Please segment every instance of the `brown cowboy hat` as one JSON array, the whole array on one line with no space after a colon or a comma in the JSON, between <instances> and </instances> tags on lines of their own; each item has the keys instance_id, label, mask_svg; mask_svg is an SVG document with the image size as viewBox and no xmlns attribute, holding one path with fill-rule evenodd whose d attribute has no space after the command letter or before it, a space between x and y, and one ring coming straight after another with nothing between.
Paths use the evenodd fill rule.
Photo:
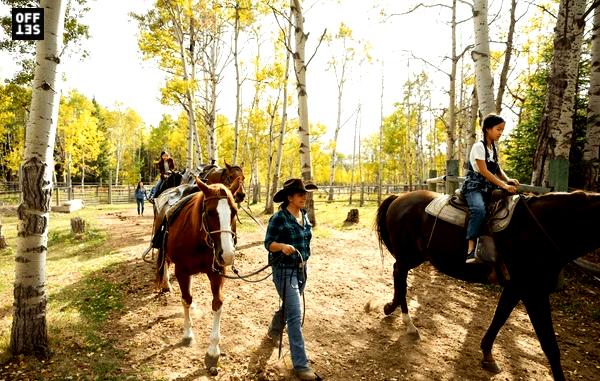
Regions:
<instances>
[{"instance_id":1,"label":"brown cowboy hat","mask_svg":"<svg viewBox=\"0 0 600 381\"><path fill-rule=\"evenodd\" d=\"M305 192L309 192L318 189L317 186L308 181L306 183L302 181L302 179L297 178L293 178L285 181L283 188L276 192L273 197L273 201L278 203L284 201L288 195L295 193Z\"/></svg>"}]
</instances>

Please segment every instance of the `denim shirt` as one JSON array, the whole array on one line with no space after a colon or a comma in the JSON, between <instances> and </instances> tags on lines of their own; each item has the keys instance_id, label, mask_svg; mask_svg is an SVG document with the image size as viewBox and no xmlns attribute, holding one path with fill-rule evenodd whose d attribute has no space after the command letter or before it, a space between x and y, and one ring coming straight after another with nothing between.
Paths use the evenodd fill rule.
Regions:
<instances>
[{"instance_id":1,"label":"denim shirt","mask_svg":"<svg viewBox=\"0 0 600 381\"><path fill-rule=\"evenodd\" d=\"M303 227L298 223L293 215L285 208L278 211L271 216L267 229L264 242L265 247L268 251L271 243L275 242L287 244L294 246L300 253L302 257L302 261L305 262L310 258L310 241L312 237L312 226L308 220L307 213L303 208L301 211L303 222ZM287 256L280 252L268 252L269 263L284 267L295 267L299 265L300 261L297 253Z\"/></svg>"},{"instance_id":2,"label":"denim shirt","mask_svg":"<svg viewBox=\"0 0 600 381\"><path fill-rule=\"evenodd\" d=\"M148 197L147 196L145 188L136 189L138 188L136 188L135 192L135 196L136 200L143 200Z\"/></svg>"}]
</instances>

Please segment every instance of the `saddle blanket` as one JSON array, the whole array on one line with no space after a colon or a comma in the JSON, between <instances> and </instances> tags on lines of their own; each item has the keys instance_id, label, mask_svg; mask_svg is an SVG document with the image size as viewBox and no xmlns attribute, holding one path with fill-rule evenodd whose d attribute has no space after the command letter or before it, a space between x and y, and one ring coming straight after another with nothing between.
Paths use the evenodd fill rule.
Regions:
<instances>
[{"instance_id":1,"label":"saddle blanket","mask_svg":"<svg viewBox=\"0 0 600 381\"><path fill-rule=\"evenodd\" d=\"M426 213L445 221L462 227L466 227L466 220L467 214L465 210L459 209L451 204L450 205L451 195L440 195L430 202L425 209ZM494 210L488 220L489 225L492 232L498 232L504 230L508 225L511 219L516 205L519 199L519 195L514 195L506 198L506 206Z\"/></svg>"}]
</instances>

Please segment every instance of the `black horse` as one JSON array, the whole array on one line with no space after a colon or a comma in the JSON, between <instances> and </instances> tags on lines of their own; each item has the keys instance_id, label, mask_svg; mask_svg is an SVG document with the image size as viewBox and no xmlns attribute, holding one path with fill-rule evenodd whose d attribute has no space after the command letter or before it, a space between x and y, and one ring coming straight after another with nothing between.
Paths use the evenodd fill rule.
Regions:
<instances>
[{"instance_id":1,"label":"black horse","mask_svg":"<svg viewBox=\"0 0 600 381\"><path fill-rule=\"evenodd\" d=\"M481 342L483 357L482 364L485 369L496 372L500 371L492 355L492 347L498 333L519 301L523 302L542 348L549 361L554 380L565 380L560 360L560 354L552 323L549 296L556 284L560 270L570 261L600 247L600 237L597 220L600 215L600 194L577 191L572 193L552 193L540 196L524 197L518 202L511 221L506 229L494 234L497 249L505 264L511 279L506 281L492 321ZM466 248L465 230L461 227L447 223L427 214L424 207L439 194L427 191L414 191L399 196L393 195L384 200L378 209L375 223L379 239L396 259L394 266L394 299L384 306L384 314L389 315L400 305L408 333L418 337L418 332L413 324L408 311L406 296L408 271L428 260L440 271L453 277L472 282L487 283L491 268L486 264L465 264Z\"/></svg>"},{"instance_id":2,"label":"black horse","mask_svg":"<svg viewBox=\"0 0 600 381\"><path fill-rule=\"evenodd\" d=\"M180 185L182 182L183 175L178 171L172 171L161 183L160 187L154 190L153 198L156 199L161 193L167 189Z\"/></svg>"}]
</instances>

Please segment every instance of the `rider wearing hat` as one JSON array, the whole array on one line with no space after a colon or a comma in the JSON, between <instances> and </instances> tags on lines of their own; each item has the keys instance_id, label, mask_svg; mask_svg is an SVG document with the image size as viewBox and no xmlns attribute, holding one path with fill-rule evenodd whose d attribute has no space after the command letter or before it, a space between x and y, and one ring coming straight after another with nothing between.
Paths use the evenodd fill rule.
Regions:
<instances>
[{"instance_id":1,"label":"rider wearing hat","mask_svg":"<svg viewBox=\"0 0 600 381\"><path fill-rule=\"evenodd\" d=\"M274 283L278 293L283 302L281 307L274 315L267 334L277 345L286 323L288 327L288 335L293 366L297 376L301 380L316 380L318 376L310 369L305 348L301 325L302 321L301 298L307 279L307 262L310 256L311 225L308 219L305 207L307 192L317 190L317 185L294 178L286 181L283 186L273 197L273 201L281 204L279 210L270 218L264 242L265 246L269 252L269 262L272 266ZM285 322L283 317L285 312Z\"/></svg>"}]
</instances>

